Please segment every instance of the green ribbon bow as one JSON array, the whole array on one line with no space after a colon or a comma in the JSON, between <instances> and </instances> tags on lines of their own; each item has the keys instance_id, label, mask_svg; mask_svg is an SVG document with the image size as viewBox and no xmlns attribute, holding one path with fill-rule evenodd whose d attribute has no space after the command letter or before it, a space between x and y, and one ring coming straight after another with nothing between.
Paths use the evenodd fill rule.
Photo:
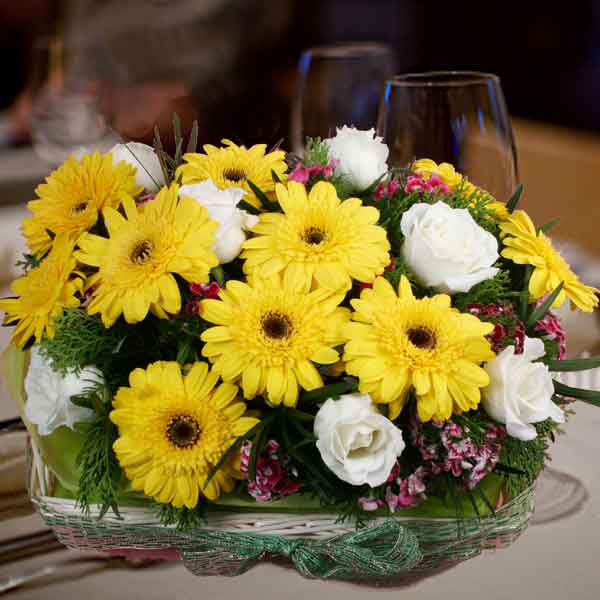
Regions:
<instances>
[{"instance_id":1,"label":"green ribbon bow","mask_svg":"<svg viewBox=\"0 0 600 600\"><path fill-rule=\"evenodd\" d=\"M302 575L308 578L330 579L389 579L407 572L419 563L423 557L416 536L410 530L403 527L393 518L377 521L373 526L327 539L291 538L273 535L245 534L215 531L196 532L189 538L189 548L180 548L180 554L187 568L197 575L219 575L234 576L244 573L267 556L288 558Z\"/></svg>"}]
</instances>

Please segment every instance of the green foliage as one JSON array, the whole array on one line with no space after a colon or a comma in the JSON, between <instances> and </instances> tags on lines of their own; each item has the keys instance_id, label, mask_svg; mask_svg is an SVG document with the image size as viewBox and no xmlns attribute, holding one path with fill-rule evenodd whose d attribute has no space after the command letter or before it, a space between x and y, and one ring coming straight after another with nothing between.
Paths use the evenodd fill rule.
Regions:
<instances>
[{"instance_id":1,"label":"green foliage","mask_svg":"<svg viewBox=\"0 0 600 600\"><path fill-rule=\"evenodd\" d=\"M209 325L197 315L178 315L170 319L159 319L150 315L142 322L134 325L128 324L121 318L110 328L106 329L97 315L92 316L79 309L67 310L55 320L55 337L44 339L39 350L57 372L64 373L71 369L78 371L87 366L94 365L102 371L109 388L115 391L119 386L127 385L129 375L136 367L144 368L152 362L159 360L175 360L183 364L197 360L202 346L199 336ZM192 294L182 285L184 305Z\"/></svg>"},{"instance_id":2,"label":"green foliage","mask_svg":"<svg viewBox=\"0 0 600 600\"><path fill-rule=\"evenodd\" d=\"M546 314L551 307L562 290L565 282L561 282L553 292L540 304L533 309L526 320L525 325L527 330L532 330L539 320L543 319Z\"/></svg>"},{"instance_id":3,"label":"green foliage","mask_svg":"<svg viewBox=\"0 0 600 600\"><path fill-rule=\"evenodd\" d=\"M544 359L554 360L558 359L560 351L560 345L558 341L545 336L538 338L541 339L544 345L544 353L545 351ZM542 332L538 331L533 334L532 333L532 337L539 337Z\"/></svg>"},{"instance_id":4,"label":"green foliage","mask_svg":"<svg viewBox=\"0 0 600 600\"><path fill-rule=\"evenodd\" d=\"M308 138L305 146L304 153L303 164L307 166L326 166L330 163L329 156L328 145L319 137L314 138Z\"/></svg>"},{"instance_id":5,"label":"green foliage","mask_svg":"<svg viewBox=\"0 0 600 600\"><path fill-rule=\"evenodd\" d=\"M600 367L600 356L595 357L558 360L550 360L546 358L544 361L552 372L570 372L587 370Z\"/></svg>"},{"instance_id":6,"label":"green foliage","mask_svg":"<svg viewBox=\"0 0 600 600\"><path fill-rule=\"evenodd\" d=\"M116 426L110 421L109 416L112 406L110 390L105 386L97 386L87 390L79 396L71 398L73 402L80 406L91 408L96 412L91 421L80 426L85 436L85 440L76 460L76 464L80 471L79 487L77 497L77 501L84 511L88 512L92 504L101 504L100 518L110 509L118 516L118 496L122 487L122 472L113 450L113 445L119 435Z\"/></svg>"},{"instance_id":7,"label":"green foliage","mask_svg":"<svg viewBox=\"0 0 600 600\"><path fill-rule=\"evenodd\" d=\"M256 185L252 181L246 180L248 185L259 200L260 200L262 209L268 212L283 212L278 202L274 202L270 200L268 196ZM276 176L276 172L272 171L272 175Z\"/></svg>"},{"instance_id":8,"label":"green foliage","mask_svg":"<svg viewBox=\"0 0 600 600\"><path fill-rule=\"evenodd\" d=\"M312 404L316 404L324 402L329 398L337 398L341 395L358 391L358 380L353 377L346 376L341 381L337 381L323 386L323 387L310 391L303 391L300 396L299 404L303 405Z\"/></svg>"},{"instance_id":9,"label":"green foliage","mask_svg":"<svg viewBox=\"0 0 600 600\"><path fill-rule=\"evenodd\" d=\"M464 312L468 305L478 303L484 304L497 303L508 298L512 292L512 286L510 273L502 269L492 278L485 280L474 286L469 292L456 294L453 298L455 307ZM499 264L495 266L503 266Z\"/></svg>"},{"instance_id":10,"label":"green foliage","mask_svg":"<svg viewBox=\"0 0 600 600\"><path fill-rule=\"evenodd\" d=\"M515 497L535 482L544 466L549 439L553 439L557 425L550 419L535 425L538 435L534 440L524 442L508 435L504 440L497 471L505 475L506 479L505 491L511 496ZM513 470L513 474L505 471L503 467Z\"/></svg>"},{"instance_id":11,"label":"green foliage","mask_svg":"<svg viewBox=\"0 0 600 600\"><path fill-rule=\"evenodd\" d=\"M84 311L76 309L66 311L54 320L55 334L53 338L45 338L40 346L40 352L51 364L54 370L64 374L68 370L72 369L79 370L89 365L94 364L104 371L103 366L106 361L103 357L110 356L114 353L118 352L123 336L127 335L124 329L118 326L106 330L99 316L90 316Z\"/></svg>"},{"instance_id":12,"label":"green foliage","mask_svg":"<svg viewBox=\"0 0 600 600\"><path fill-rule=\"evenodd\" d=\"M170 504L155 504L156 513L161 523L166 526L175 526L178 531L189 531L200 528L206 525L207 521L206 516L206 506L200 501L195 508L191 509L185 507L177 508Z\"/></svg>"},{"instance_id":13,"label":"green foliage","mask_svg":"<svg viewBox=\"0 0 600 600\"><path fill-rule=\"evenodd\" d=\"M22 260L16 261L16 266L21 268L25 273L31 269L39 267L44 256L37 256L33 254L24 253Z\"/></svg>"},{"instance_id":14,"label":"green foliage","mask_svg":"<svg viewBox=\"0 0 600 600\"><path fill-rule=\"evenodd\" d=\"M555 393L566 398L572 398L600 407L600 391L583 389L569 386L558 381L554 381L554 385Z\"/></svg>"},{"instance_id":15,"label":"green foliage","mask_svg":"<svg viewBox=\"0 0 600 600\"><path fill-rule=\"evenodd\" d=\"M517 188L507 203L507 209L509 213L513 213L517 206L520 200L520 198L524 188L523 184L518 184Z\"/></svg>"},{"instance_id":16,"label":"green foliage","mask_svg":"<svg viewBox=\"0 0 600 600\"><path fill-rule=\"evenodd\" d=\"M334 176L326 181L330 183L335 187L338 197L343 200L355 195L355 191L353 187L347 179L343 176L334 174ZM315 182L323 178L319 176L315 178Z\"/></svg>"},{"instance_id":17,"label":"green foliage","mask_svg":"<svg viewBox=\"0 0 600 600\"><path fill-rule=\"evenodd\" d=\"M159 161L165 182L168 186L175 180L175 173L177 169L183 162L183 150L185 141L182 135L181 122L178 115L174 113L172 119L172 125L175 150L174 156L171 156L165 151L158 126L154 126L154 139L153 143L154 149ZM198 123L194 120L186 148L187 152L196 152L198 136Z\"/></svg>"},{"instance_id":18,"label":"green foliage","mask_svg":"<svg viewBox=\"0 0 600 600\"><path fill-rule=\"evenodd\" d=\"M427 288L420 285L415 275L401 258L398 257L393 259L393 268L384 272L384 276L392 286L397 289L403 275L409 280L413 289L413 292L417 298L426 296L430 290Z\"/></svg>"},{"instance_id":19,"label":"green foliage","mask_svg":"<svg viewBox=\"0 0 600 600\"><path fill-rule=\"evenodd\" d=\"M459 414L454 414L452 417L452 421L461 426L471 440L478 446L482 444L485 438L485 434L489 429L490 425L494 425L496 424L483 410L479 409Z\"/></svg>"},{"instance_id":20,"label":"green foliage","mask_svg":"<svg viewBox=\"0 0 600 600\"><path fill-rule=\"evenodd\" d=\"M467 192L464 188L464 184L460 184L454 192L444 198L445 202L454 208L459 208L468 209L476 222L483 228L497 237L499 233L498 218L495 211L488 204L494 200L486 191L479 189L473 192Z\"/></svg>"}]
</instances>

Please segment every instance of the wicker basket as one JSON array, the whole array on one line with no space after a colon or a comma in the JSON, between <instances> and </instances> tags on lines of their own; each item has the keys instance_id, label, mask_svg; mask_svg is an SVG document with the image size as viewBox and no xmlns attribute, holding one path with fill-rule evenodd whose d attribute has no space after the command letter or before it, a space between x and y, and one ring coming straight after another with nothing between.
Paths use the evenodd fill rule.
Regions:
<instances>
[{"instance_id":1,"label":"wicker basket","mask_svg":"<svg viewBox=\"0 0 600 600\"><path fill-rule=\"evenodd\" d=\"M356 531L346 523L338 523L333 514L301 514L216 510L209 513L206 527L186 532L162 525L151 510L137 507L121 507L119 516L109 512L99 520L99 507L93 507L88 514L82 513L75 501L53 497L54 478L50 469L44 464L36 447L32 442L30 489L32 500L47 524L67 547L82 550L92 550L136 558L160 558L182 560L187 568L196 575L238 575L264 560L292 565L304 576L312 578L353 580L358 582L368 580L391 585L407 584L452 567L487 550L504 548L512 544L527 527L534 510L534 489L530 488L497 509L493 516L465 519L398 517L372 520L365 528Z\"/></svg>"}]
</instances>

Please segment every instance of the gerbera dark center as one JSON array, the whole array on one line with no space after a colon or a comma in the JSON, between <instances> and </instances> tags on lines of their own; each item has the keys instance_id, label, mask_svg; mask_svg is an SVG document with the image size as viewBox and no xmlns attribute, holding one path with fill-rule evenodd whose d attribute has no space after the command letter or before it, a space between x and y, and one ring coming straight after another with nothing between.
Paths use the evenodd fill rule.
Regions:
<instances>
[{"instance_id":1,"label":"gerbera dark center","mask_svg":"<svg viewBox=\"0 0 600 600\"><path fill-rule=\"evenodd\" d=\"M154 247L151 241L147 240L144 240L137 243L133 250L131 254L131 261L137 264L142 264L147 261L150 257L152 253Z\"/></svg>"},{"instance_id":2,"label":"gerbera dark center","mask_svg":"<svg viewBox=\"0 0 600 600\"><path fill-rule=\"evenodd\" d=\"M407 331L407 335L411 343L415 346L422 349L433 349L436 345L436 338L434 333L428 329L423 327L415 327L417 328L412 328Z\"/></svg>"},{"instance_id":3,"label":"gerbera dark center","mask_svg":"<svg viewBox=\"0 0 600 600\"><path fill-rule=\"evenodd\" d=\"M292 323L288 316L275 312L269 312L262 317L261 324L264 334L268 337L274 339L281 339L289 337L292 332Z\"/></svg>"},{"instance_id":4,"label":"gerbera dark center","mask_svg":"<svg viewBox=\"0 0 600 600\"><path fill-rule=\"evenodd\" d=\"M86 200L82 200L76 204L72 207L72 212L76 214L83 212L87 209L88 205L88 201Z\"/></svg>"},{"instance_id":5,"label":"gerbera dark center","mask_svg":"<svg viewBox=\"0 0 600 600\"><path fill-rule=\"evenodd\" d=\"M170 420L167 426L167 436L170 442L179 448L187 448L196 444L200 436L201 430L199 425L196 419L189 415L178 415Z\"/></svg>"},{"instance_id":6,"label":"gerbera dark center","mask_svg":"<svg viewBox=\"0 0 600 600\"><path fill-rule=\"evenodd\" d=\"M305 242L311 245L318 245L326 239L326 235L324 231L314 227L312 227L304 231L303 238Z\"/></svg>"},{"instance_id":7,"label":"gerbera dark center","mask_svg":"<svg viewBox=\"0 0 600 600\"><path fill-rule=\"evenodd\" d=\"M223 177L229 181L236 182L242 181L247 177L243 170L236 168L228 168L223 171Z\"/></svg>"}]
</instances>

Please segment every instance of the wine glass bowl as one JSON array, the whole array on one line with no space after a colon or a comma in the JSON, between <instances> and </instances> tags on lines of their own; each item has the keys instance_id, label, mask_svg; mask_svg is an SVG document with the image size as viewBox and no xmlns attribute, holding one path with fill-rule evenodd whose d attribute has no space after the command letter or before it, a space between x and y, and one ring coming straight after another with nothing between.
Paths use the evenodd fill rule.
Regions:
<instances>
[{"instance_id":1,"label":"wine glass bowl","mask_svg":"<svg viewBox=\"0 0 600 600\"><path fill-rule=\"evenodd\" d=\"M496 75L466 71L411 73L394 77L386 81L379 111L377 128L390 150L389 166L404 166L416 158L430 158L437 162L449 162L473 183L485 189L500 200L508 200L517 183L517 160L511 125L499 79Z\"/></svg>"},{"instance_id":2,"label":"wine glass bowl","mask_svg":"<svg viewBox=\"0 0 600 600\"><path fill-rule=\"evenodd\" d=\"M360 129L370 129L375 127L383 82L394 72L394 63L391 51L386 45L371 43L349 43L345 44L310 48L301 53L298 66L298 80L291 118L291 140L293 150L300 155L302 151L306 137L329 137L335 134L336 127L344 125L353 125Z\"/></svg>"}]
</instances>

